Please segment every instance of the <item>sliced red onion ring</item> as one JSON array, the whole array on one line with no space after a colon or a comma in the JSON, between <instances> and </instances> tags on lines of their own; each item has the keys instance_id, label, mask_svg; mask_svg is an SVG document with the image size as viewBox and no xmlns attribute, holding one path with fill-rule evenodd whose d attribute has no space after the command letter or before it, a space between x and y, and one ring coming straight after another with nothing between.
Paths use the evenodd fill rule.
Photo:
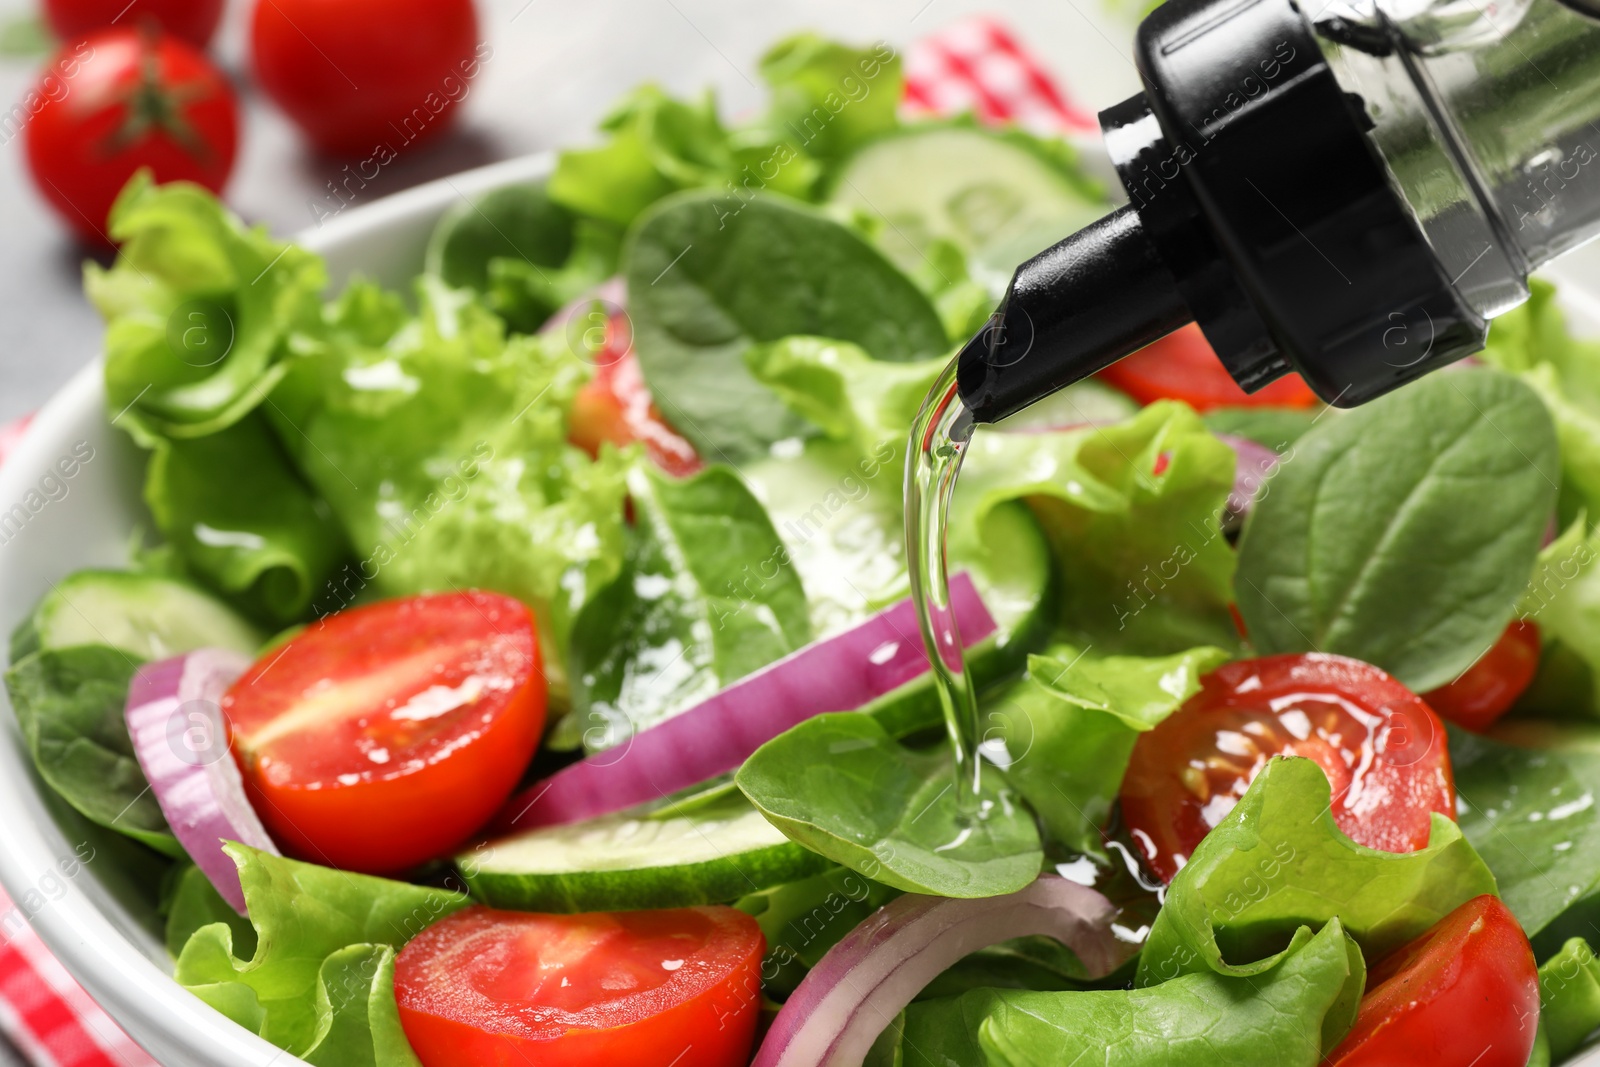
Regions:
<instances>
[{"instance_id":1,"label":"sliced red onion ring","mask_svg":"<svg viewBox=\"0 0 1600 1067\"><path fill-rule=\"evenodd\" d=\"M659 725L638 732L627 741L562 770L513 797L494 824L501 831L575 822L651 801L738 768L755 749L795 725L820 713L856 709L929 671L912 602L907 597L847 631L809 645L739 681ZM996 625L966 573L951 581L951 602L962 638L969 646L995 632Z\"/></svg>"},{"instance_id":2,"label":"sliced red onion ring","mask_svg":"<svg viewBox=\"0 0 1600 1067\"><path fill-rule=\"evenodd\" d=\"M1227 510L1234 515L1242 515L1246 513L1260 493L1265 480L1275 468L1280 458L1275 450L1247 438L1219 433L1218 438L1232 447L1236 454L1236 463L1234 484L1227 501Z\"/></svg>"},{"instance_id":3,"label":"sliced red onion ring","mask_svg":"<svg viewBox=\"0 0 1600 1067\"><path fill-rule=\"evenodd\" d=\"M566 329L574 316L588 313L597 300L610 311L622 311L626 305L627 289L625 280L619 276L614 276L596 285L555 312L540 328L540 334L553 334Z\"/></svg>"},{"instance_id":4,"label":"sliced red onion ring","mask_svg":"<svg viewBox=\"0 0 1600 1067\"><path fill-rule=\"evenodd\" d=\"M751 1067L858 1067L883 1029L936 977L968 954L1014 938L1033 935L1053 936L1072 950L1094 978L1111 973L1132 951L1109 930L1116 908L1099 892L1055 875L1044 875L1025 889L1003 897L961 899L906 895L891 901L831 948L802 981L778 1013Z\"/></svg>"},{"instance_id":5,"label":"sliced red onion ring","mask_svg":"<svg viewBox=\"0 0 1600 1067\"><path fill-rule=\"evenodd\" d=\"M221 847L223 841L236 841L275 855L279 853L245 795L243 781L230 752L228 731L220 709L220 698L250 664L248 657L223 649L203 649L178 657L147 664L136 671L127 697L126 719L134 752L174 836L230 905L244 915L246 907L236 867Z\"/></svg>"}]
</instances>

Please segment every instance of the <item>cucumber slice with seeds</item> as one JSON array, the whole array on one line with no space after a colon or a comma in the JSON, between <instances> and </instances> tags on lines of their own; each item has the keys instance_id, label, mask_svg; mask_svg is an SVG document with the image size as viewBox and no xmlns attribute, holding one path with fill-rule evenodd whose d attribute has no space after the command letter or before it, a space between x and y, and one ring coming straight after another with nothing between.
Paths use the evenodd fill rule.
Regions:
<instances>
[{"instance_id":1,"label":"cucumber slice with seeds","mask_svg":"<svg viewBox=\"0 0 1600 1067\"><path fill-rule=\"evenodd\" d=\"M89 645L110 646L140 660L159 660L204 647L219 647L254 655L263 642L265 634L222 602L183 580L139 573L107 570L83 570L66 577L41 599L31 616L11 638L12 663L34 651Z\"/></svg>"},{"instance_id":2,"label":"cucumber slice with seeds","mask_svg":"<svg viewBox=\"0 0 1600 1067\"><path fill-rule=\"evenodd\" d=\"M675 907L730 902L745 895L822 872L833 864L787 838L736 792L690 809L657 808L646 813L636 810L563 826L546 827L505 837L457 858L474 896L497 908L569 912Z\"/></svg>"}]
</instances>

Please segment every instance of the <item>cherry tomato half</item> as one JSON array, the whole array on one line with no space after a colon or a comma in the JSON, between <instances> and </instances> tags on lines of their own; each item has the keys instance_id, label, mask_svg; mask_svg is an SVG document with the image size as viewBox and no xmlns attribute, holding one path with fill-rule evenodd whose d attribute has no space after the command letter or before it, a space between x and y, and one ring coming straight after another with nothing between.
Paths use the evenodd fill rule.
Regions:
<instances>
[{"instance_id":1,"label":"cherry tomato half","mask_svg":"<svg viewBox=\"0 0 1600 1067\"><path fill-rule=\"evenodd\" d=\"M116 25L130 26L149 21L165 31L203 50L220 21L224 5L223 0L140 0L134 5L128 0L44 0L44 15L58 38L70 44L99 29Z\"/></svg>"},{"instance_id":2,"label":"cherry tomato half","mask_svg":"<svg viewBox=\"0 0 1600 1067\"><path fill-rule=\"evenodd\" d=\"M340 156L375 155L381 165L411 145L436 136L451 123L482 63L492 57L492 48L480 40L473 0L260 0L253 11L251 42L254 70L263 89L320 150Z\"/></svg>"},{"instance_id":3,"label":"cherry tomato half","mask_svg":"<svg viewBox=\"0 0 1600 1067\"><path fill-rule=\"evenodd\" d=\"M312 625L261 658L231 687L222 702L248 795L275 841L293 854L333 867L392 874L451 851L488 820L508 797L538 745L545 716L546 688L533 616L523 603L497 594L472 592L402 598L344 611Z\"/></svg>"},{"instance_id":4,"label":"cherry tomato half","mask_svg":"<svg viewBox=\"0 0 1600 1067\"><path fill-rule=\"evenodd\" d=\"M1326 1062L1332 1067L1389 1067L1393 1065L1430 1064L1442 1067L1525 1067L1534 1043L1540 1003L1537 969L1531 945L1513 915L1499 899L1485 894L1462 905L1416 939L1382 960L1368 972L1366 989L1353 1027Z\"/></svg>"},{"instance_id":5,"label":"cherry tomato half","mask_svg":"<svg viewBox=\"0 0 1600 1067\"><path fill-rule=\"evenodd\" d=\"M33 178L42 195L73 228L91 242L109 243L105 222L115 198L138 169L149 168L157 182L188 180L220 193L231 171L236 151L238 120L234 94L225 77L199 52L176 38L133 29L110 29L61 50L47 66L27 106L38 108L25 128L26 153Z\"/></svg>"},{"instance_id":6,"label":"cherry tomato half","mask_svg":"<svg viewBox=\"0 0 1600 1067\"><path fill-rule=\"evenodd\" d=\"M620 446L642 441L648 456L665 472L680 477L695 473L703 466L692 445L668 424L655 404L631 345L631 330L626 314L611 314L605 325L605 342L597 357L594 377L582 387L574 399L569 418L569 441L596 456L602 443L607 442Z\"/></svg>"},{"instance_id":7,"label":"cherry tomato half","mask_svg":"<svg viewBox=\"0 0 1600 1067\"><path fill-rule=\"evenodd\" d=\"M1159 399L1180 399L1201 413L1220 407L1243 406L1311 407L1320 400L1297 374L1288 374L1254 393L1245 393L1222 365L1197 325L1190 324L1113 364L1098 374L1099 378L1145 405Z\"/></svg>"},{"instance_id":8,"label":"cherry tomato half","mask_svg":"<svg viewBox=\"0 0 1600 1067\"><path fill-rule=\"evenodd\" d=\"M1426 701L1441 717L1473 731L1484 731L1506 713L1531 683L1537 671L1541 653L1541 641L1537 625L1530 621L1518 620L1512 622L1493 646L1459 677L1446 685L1422 695Z\"/></svg>"},{"instance_id":9,"label":"cherry tomato half","mask_svg":"<svg viewBox=\"0 0 1600 1067\"><path fill-rule=\"evenodd\" d=\"M1153 872L1170 882L1208 831L1222 821L1270 758L1281 754L1315 759L1332 783L1332 813L1343 832L1361 845L1393 852L1413 851L1427 845L1432 811L1455 817L1454 789L1444 728L1426 704L1392 677L1364 662L1332 655L1298 653L1230 663L1202 678L1202 687L1182 708L1137 741L1120 793L1122 815Z\"/></svg>"},{"instance_id":10,"label":"cherry tomato half","mask_svg":"<svg viewBox=\"0 0 1600 1067\"><path fill-rule=\"evenodd\" d=\"M500 911L472 906L427 928L401 951L395 964L395 990L402 1027L424 1067L536 1064L543 1067L742 1067L748 1060L758 1014L764 937L753 918L729 907L557 915Z\"/></svg>"}]
</instances>

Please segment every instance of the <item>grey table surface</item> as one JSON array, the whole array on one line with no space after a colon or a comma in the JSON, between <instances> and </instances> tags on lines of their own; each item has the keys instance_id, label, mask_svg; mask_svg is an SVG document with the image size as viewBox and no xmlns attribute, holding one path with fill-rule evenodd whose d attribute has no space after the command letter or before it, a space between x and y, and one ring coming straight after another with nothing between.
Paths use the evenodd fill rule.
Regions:
<instances>
[{"instance_id":1,"label":"grey table surface","mask_svg":"<svg viewBox=\"0 0 1600 1067\"><path fill-rule=\"evenodd\" d=\"M766 45L782 34L806 28L862 43L883 39L899 48L964 14L983 10L1003 17L1059 75L1076 100L1096 111L1139 88L1128 54L1132 23L1105 10L1105 0L827 0L594 0L578 6L549 0L478 0L482 34L493 49L456 128L444 139L401 156L361 193L363 202L473 166L589 139L595 121L621 93L640 81L655 80L680 93L715 86L727 115L754 108L763 99L754 65ZM80 293L80 268L85 254L48 210L29 180L20 136L0 145L0 422L35 409L97 352L100 322ZM226 199L244 216L286 235L314 224L313 204L320 201L344 163L308 152L290 124L250 89L245 42L250 3L240 0L231 5L213 50L246 95L241 151ZM42 60L0 56L0 97L8 106L28 89ZM22 16L33 8L32 0L0 0L0 22Z\"/></svg>"}]
</instances>

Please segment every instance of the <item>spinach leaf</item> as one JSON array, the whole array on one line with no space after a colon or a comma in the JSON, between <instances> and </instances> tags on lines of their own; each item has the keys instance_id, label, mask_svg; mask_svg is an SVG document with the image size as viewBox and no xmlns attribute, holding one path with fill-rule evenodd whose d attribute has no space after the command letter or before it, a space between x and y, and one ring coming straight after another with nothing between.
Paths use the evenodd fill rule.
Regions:
<instances>
[{"instance_id":1,"label":"spinach leaf","mask_svg":"<svg viewBox=\"0 0 1600 1067\"><path fill-rule=\"evenodd\" d=\"M203 1001L275 1045L320 1067L368 1064L374 1067L419 1067L400 1027L393 991L394 953L425 927L469 903L462 894L331 869L269 855L232 842L224 847L236 862L258 944L250 959L238 958L231 923L220 922L200 927L190 937L178 956L174 977Z\"/></svg>"},{"instance_id":2,"label":"spinach leaf","mask_svg":"<svg viewBox=\"0 0 1600 1067\"><path fill-rule=\"evenodd\" d=\"M1093 657L1067 646L1028 658L1028 676L982 702L987 724L985 754L1004 769L1006 780L1033 809L1048 837L1077 852L1101 854L1101 830L1110 822L1111 810L1139 732L1151 729L1199 689L1199 676L1228 658L1220 649L1202 648L1172 656L1147 659L1128 656Z\"/></svg>"},{"instance_id":3,"label":"spinach leaf","mask_svg":"<svg viewBox=\"0 0 1600 1067\"><path fill-rule=\"evenodd\" d=\"M1452 731L1449 746L1457 793L1459 827L1494 874L1502 897L1532 939L1569 907L1600 884L1600 813L1594 802L1600 791L1600 755L1584 752L1515 748L1463 731Z\"/></svg>"},{"instance_id":4,"label":"spinach leaf","mask_svg":"<svg viewBox=\"0 0 1600 1067\"><path fill-rule=\"evenodd\" d=\"M1550 1062L1559 1062L1574 1053L1600 1024L1600 961L1583 938L1572 938L1553 956L1539 967L1540 1003L1539 1024L1549 1044Z\"/></svg>"},{"instance_id":5,"label":"spinach leaf","mask_svg":"<svg viewBox=\"0 0 1600 1067\"><path fill-rule=\"evenodd\" d=\"M1238 638L1229 613L1234 557L1221 531L1221 517L1234 480L1234 451L1210 434L1186 405L1158 401L1122 424L1039 434L978 433L971 443L951 511L950 547L983 540L978 531L994 505L1021 497L1029 503L1049 538L1061 577L1058 620L1074 642L1101 655L1117 652L1157 655L1203 646L1234 647Z\"/></svg>"},{"instance_id":6,"label":"spinach leaf","mask_svg":"<svg viewBox=\"0 0 1600 1067\"><path fill-rule=\"evenodd\" d=\"M873 880L905 891L956 897L982 897L1014 892L1035 880L1044 860L1032 816L998 787L997 776L986 774L986 818L971 821L960 811L955 797L951 757L944 746L918 753L897 744L869 714L850 712L816 716L758 748L735 776L739 787L763 814L793 840Z\"/></svg>"},{"instance_id":7,"label":"spinach leaf","mask_svg":"<svg viewBox=\"0 0 1600 1067\"><path fill-rule=\"evenodd\" d=\"M1242 1063L1316 1067L1348 1030L1355 1017L1365 978L1362 954L1334 918L1315 935L1302 926L1286 951L1272 958L1252 976L1200 972L1143 989L1063 992L975 990L954 999L917 1002L906 1010L903 1037L904 1063L910 1065L953 1063L1005 1067L1091 1062L1109 1067L1145 1067L1160 1063L1181 1063L1198 1067L1234 1067Z\"/></svg>"},{"instance_id":8,"label":"spinach leaf","mask_svg":"<svg viewBox=\"0 0 1600 1067\"><path fill-rule=\"evenodd\" d=\"M575 708L587 747L593 750L615 746L804 644L811 638L806 593L765 510L730 468L712 467L689 479L676 480L640 463L630 472L628 485L636 516L636 533L620 576L584 606L573 629L571 656Z\"/></svg>"},{"instance_id":9,"label":"spinach leaf","mask_svg":"<svg viewBox=\"0 0 1600 1067\"><path fill-rule=\"evenodd\" d=\"M313 494L293 468L262 415L253 412L226 429L200 439L156 440L147 472L145 497L158 528L178 553L185 569L252 615L282 625L302 618L349 552L345 538L326 506Z\"/></svg>"},{"instance_id":10,"label":"spinach leaf","mask_svg":"<svg viewBox=\"0 0 1600 1067\"><path fill-rule=\"evenodd\" d=\"M1559 458L1551 420L1535 394L1516 379L1489 369L1475 369L1428 377L1307 433L1279 465L1245 525L1240 544L1236 599L1252 640L1262 653L1318 651L1348 655L1377 665L1420 692L1453 680L1498 638L1513 615L1555 503Z\"/></svg>"},{"instance_id":11,"label":"spinach leaf","mask_svg":"<svg viewBox=\"0 0 1600 1067\"><path fill-rule=\"evenodd\" d=\"M936 356L947 344L940 317L916 286L854 232L803 205L764 195L748 199L698 192L681 194L657 206L632 230L624 255L636 349L645 376L666 417L708 458L735 461L763 454L774 442L803 434L803 423L749 375L742 354L754 343L798 335L822 336L856 344L876 359L899 362Z\"/></svg>"},{"instance_id":12,"label":"spinach leaf","mask_svg":"<svg viewBox=\"0 0 1600 1067\"><path fill-rule=\"evenodd\" d=\"M1032 936L1009 940L968 955L937 976L915 999L921 1001L942 999L979 989L1007 989L1057 992L1123 984L1125 968L1104 980L1105 985L1093 982L1075 953L1060 941L1047 936Z\"/></svg>"},{"instance_id":13,"label":"spinach leaf","mask_svg":"<svg viewBox=\"0 0 1600 1067\"><path fill-rule=\"evenodd\" d=\"M1224 407L1211 410L1203 416L1204 423L1212 432L1246 438L1281 453L1285 452L1323 417L1338 418L1337 414L1329 415L1326 409L1322 412L1303 409L1268 407Z\"/></svg>"},{"instance_id":14,"label":"spinach leaf","mask_svg":"<svg viewBox=\"0 0 1600 1067\"><path fill-rule=\"evenodd\" d=\"M134 756L123 712L130 681L141 661L121 650L96 644L35 651L11 666L4 678L21 734L42 779L78 811L94 823L125 834L169 856L183 856Z\"/></svg>"},{"instance_id":15,"label":"spinach leaf","mask_svg":"<svg viewBox=\"0 0 1600 1067\"><path fill-rule=\"evenodd\" d=\"M1311 759L1278 757L1268 763L1230 814L1206 836L1172 884L1140 957L1138 984L1151 985L1187 973L1207 970L1248 977L1258 973L1261 964L1228 962L1258 959L1282 946L1303 925L1319 926L1337 917L1368 958L1377 959L1416 937L1468 899L1496 891L1495 879L1453 821L1435 813L1427 848L1407 854L1380 852L1355 844L1339 830L1330 811L1331 788L1323 771Z\"/></svg>"}]
</instances>

